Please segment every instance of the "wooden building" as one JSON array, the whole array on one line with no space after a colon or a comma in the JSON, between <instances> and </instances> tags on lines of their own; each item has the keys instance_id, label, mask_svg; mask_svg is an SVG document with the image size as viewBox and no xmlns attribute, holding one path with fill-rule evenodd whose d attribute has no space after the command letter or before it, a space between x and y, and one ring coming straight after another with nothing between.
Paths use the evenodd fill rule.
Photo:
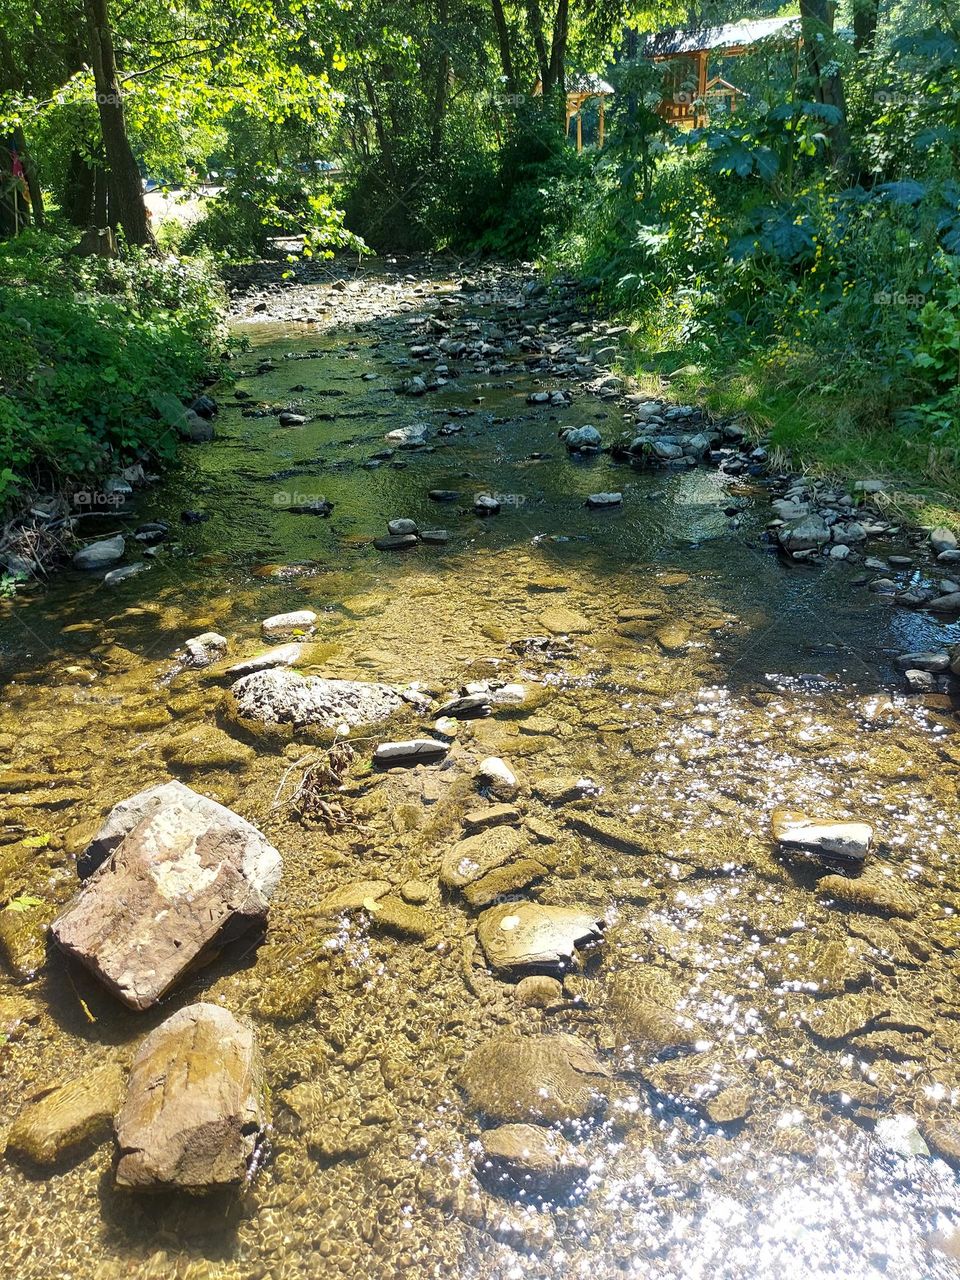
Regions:
<instances>
[{"instance_id":1,"label":"wooden building","mask_svg":"<svg viewBox=\"0 0 960 1280\"><path fill-rule=\"evenodd\" d=\"M780 17L771 19L751 20L690 30L672 29L659 33L648 40L644 50L645 56L653 61L669 63L668 90L658 107L658 114L679 128L702 127L708 119L710 101L724 101L730 111L735 111L741 91L720 74L711 75L712 65L726 59L744 55L762 41L777 38L790 45L800 45L800 20L796 17Z\"/></svg>"}]
</instances>

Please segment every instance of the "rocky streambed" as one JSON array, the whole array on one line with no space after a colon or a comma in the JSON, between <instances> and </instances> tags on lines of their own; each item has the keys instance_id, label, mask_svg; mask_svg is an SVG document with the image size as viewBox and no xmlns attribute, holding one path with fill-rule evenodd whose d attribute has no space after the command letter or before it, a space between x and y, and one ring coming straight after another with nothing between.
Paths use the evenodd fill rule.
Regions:
<instances>
[{"instance_id":1,"label":"rocky streambed","mask_svg":"<svg viewBox=\"0 0 960 1280\"><path fill-rule=\"evenodd\" d=\"M214 439L190 447L178 475L87 520L88 567L3 608L0 728L0 1094L4 1260L17 1276L378 1276L954 1276L957 1272L960 809L950 534L898 527L863 483L848 492L769 473L763 445L692 407L639 395L616 374L618 329L597 323L576 293L491 269L470 279L385 265L366 276L238 294L236 325L251 343L215 396Z\"/></svg>"}]
</instances>

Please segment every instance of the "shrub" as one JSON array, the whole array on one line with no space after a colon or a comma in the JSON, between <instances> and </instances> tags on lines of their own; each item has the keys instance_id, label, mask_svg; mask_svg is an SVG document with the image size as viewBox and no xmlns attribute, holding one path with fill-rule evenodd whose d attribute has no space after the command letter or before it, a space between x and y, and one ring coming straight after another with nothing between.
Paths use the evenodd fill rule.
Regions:
<instances>
[{"instance_id":1,"label":"shrub","mask_svg":"<svg viewBox=\"0 0 960 1280\"><path fill-rule=\"evenodd\" d=\"M153 411L153 399L161 394L190 397L209 368L213 352L221 338L221 295L207 260L152 259L134 251L122 260L82 259L69 256L70 241L57 236L29 232L0 246L0 473L0 503L22 482L62 482L114 468L140 455L172 456L177 440Z\"/></svg>"}]
</instances>

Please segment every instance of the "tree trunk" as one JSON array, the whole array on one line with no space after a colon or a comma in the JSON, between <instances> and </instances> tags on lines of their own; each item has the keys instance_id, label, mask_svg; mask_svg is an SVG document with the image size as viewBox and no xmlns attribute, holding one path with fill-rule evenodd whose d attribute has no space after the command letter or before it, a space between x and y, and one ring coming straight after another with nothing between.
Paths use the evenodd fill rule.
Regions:
<instances>
[{"instance_id":1,"label":"tree trunk","mask_svg":"<svg viewBox=\"0 0 960 1280\"><path fill-rule=\"evenodd\" d=\"M833 11L827 0L800 0L801 28L808 71L813 83L813 96L816 101L835 107L841 114L840 122L826 126L825 131L830 138L834 161L840 170L849 170L851 161L849 132L847 124L845 99L841 77L833 55Z\"/></svg>"},{"instance_id":2,"label":"tree trunk","mask_svg":"<svg viewBox=\"0 0 960 1280\"><path fill-rule=\"evenodd\" d=\"M93 196L93 169L85 161L78 151L73 150L69 159L63 195L63 210L71 225L84 229L90 225Z\"/></svg>"},{"instance_id":3,"label":"tree trunk","mask_svg":"<svg viewBox=\"0 0 960 1280\"><path fill-rule=\"evenodd\" d=\"M544 84L544 97L557 91L561 101L559 110L563 111L565 106L565 63L569 31L569 0L559 0L554 21L548 76L548 84Z\"/></svg>"},{"instance_id":4,"label":"tree trunk","mask_svg":"<svg viewBox=\"0 0 960 1280\"><path fill-rule=\"evenodd\" d=\"M441 47L433 107L433 118L431 124L430 159L435 162L439 157L443 136L443 126L449 87L451 63L447 41L447 27L449 16L449 0L439 0L438 9L438 25Z\"/></svg>"},{"instance_id":5,"label":"tree trunk","mask_svg":"<svg viewBox=\"0 0 960 1280\"><path fill-rule=\"evenodd\" d=\"M539 0L527 0L526 9L535 49L542 91L546 93L550 71L548 54L544 34L543 20Z\"/></svg>"},{"instance_id":6,"label":"tree trunk","mask_svg":"<svg viewBox=\"0 0 960 1280\"><path fill-rule=\"evenodd\" d=\"M501 0L491 0L491 4L496 32L502 70L506 92L511 95L517 94L517 84L514 72L509 37L509 32L503 7Z\"/></svg>"},{"instance_id":7,"label":"tree trunk","mask_svg":"<svg viewBox=\"0 0 960 1280\"><path fill-rule=\"evenodd\" d=\"M857 52L872 49L875 42L878 20L879 0L855 0L853 13L854 43Z\"/></svg>"},{"instance_id":8,"label":"tree trunk","mask_svg":"<svg viewBox=\"0 0 960 1280\"><path fill-rule=\"evenodd\" d=\"M128 243L156 251L156 244L150 227L143 195L140 172L129 142L106 0L85 0L91 61L94 74L98 109L107 163L110 171L112 206Z\"/></svg>"}]
</instances>

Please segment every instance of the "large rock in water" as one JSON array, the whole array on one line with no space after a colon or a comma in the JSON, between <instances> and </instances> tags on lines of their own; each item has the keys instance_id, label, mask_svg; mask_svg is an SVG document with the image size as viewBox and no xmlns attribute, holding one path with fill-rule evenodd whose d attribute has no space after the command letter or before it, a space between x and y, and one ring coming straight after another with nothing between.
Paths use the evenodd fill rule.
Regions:
<instances>
[{"instance_id":1,"label":"large rock in water","mask_svg":"<svg viewBox=\"0 0 960 1280\"><path fill-rule=\"evenodd\" d=\"M478 937L485 956L494 969L566 969L575 964L577 947L600 942L604 923L591 913L574 908L548 905L535 902L506 902L483 912L478 921Z\"/></svg>"},{"instance_id":2,"label":"large rock in water","mask_svg":"<svg viewBox=\"0 0 960 1280\"><path fill-rule=\"evenodd\" d=\"M248 730L287 733L312 729L332 732L342 725L353 727L381 722L401 710L405 704L403 696L386 684L307 676L285 669L271 669L244 676L232 685L228 699L227 716Z\"/></svg>"},{"instance_id":3,"label":"large rock in water","mask_svg":"<svg viewBox=\"0 0 960 1280\"><path fill-rule=\"evenodd\" d=\"M6 1150L42 1165L52 1165L73 1149L102 1136L108 1135L122 1096L123 1074L118 1064L110 1063L80 1077L30 1097L9 1130Z\"/></svg>"},{"instance_id":4,"label":"large rock in water","mask_svg":"<svg viewBox=\"0 0 960 1280\"><path fill-rule=\"evenodd\" d=\"M281 857L258 830L230 810L174 781L143 791L116 806L77 864L89 877L79 893L50 927L56 943L97 975L114 994L132 1009L143 1010L154 1004L207 948L221 945L266 918L269 900L279 883Z\"/></svg>"},{"instance_id":5,"label":"large rock in water","mask_svg":"<svg viewBox=\"0 0 960 1280\"><path fill-rule=\"evenodd\" d=\"M822 517L814 512L785 523L778 531L778 536L781 546L789 553L818 549L830 541L830 531Z\"/></svg>"},{"instance_id":6,"label":"large rock in water","mask_svg":"<svg viewBox=\"0 0 960 1280\"><path fill-rule=\"evenodd\" d=\"M489 1171L497 1181L507 1181L525 1188L548 1187L584 1175L589 1169L588 1160L561 1133L535 1125L521 1124L505 1124L480 1135L481 1159L478 1170L482 1173Z\"/></svg>"},{"instance_id":7,"label":"large rock in water","mask_svg":"<svg viewBox=\"0 0 960 1280\"><path fill-rule=\"evenodd\" d=\"M179 1010L148 1035L141 1045L130 1072L125 1101L115 1126L120 1153L115 1176L118 1186L147 1190L178 1189L202 1191L243 1182L254 1162L266 1123L261 1064L253 1029L216 1004L200 1003Z\"/></svg>"},{"instance_id":8,"label":"large rock in water","mask_svg":"<svg viewBox=\"0 0 960 1280\"><path fill-rule=\"evenodd\" d=\"M593 1115L606 1104L605 1085L612 1074L587 1043L571 1034L525 1036L506 1035L483 1044L469 1056L461 1072L460 1081L474 1109L501 1123L572 1124Z\"/></svg>"},{"instance_id":9,"label":"large rock in water","mask_svg":"<svg viewBox=\"0 0 960 1280\"><path fill-rule=\"evenodd\" d=\"M684 994L663 971L647 964L611 976L609 988L609 1009L618 1048L625 1067L631 1070L648 1058L694 1051L706 1043L707 1035L703 1027L684 1010Z\"/></svg>"}]
</instances>

